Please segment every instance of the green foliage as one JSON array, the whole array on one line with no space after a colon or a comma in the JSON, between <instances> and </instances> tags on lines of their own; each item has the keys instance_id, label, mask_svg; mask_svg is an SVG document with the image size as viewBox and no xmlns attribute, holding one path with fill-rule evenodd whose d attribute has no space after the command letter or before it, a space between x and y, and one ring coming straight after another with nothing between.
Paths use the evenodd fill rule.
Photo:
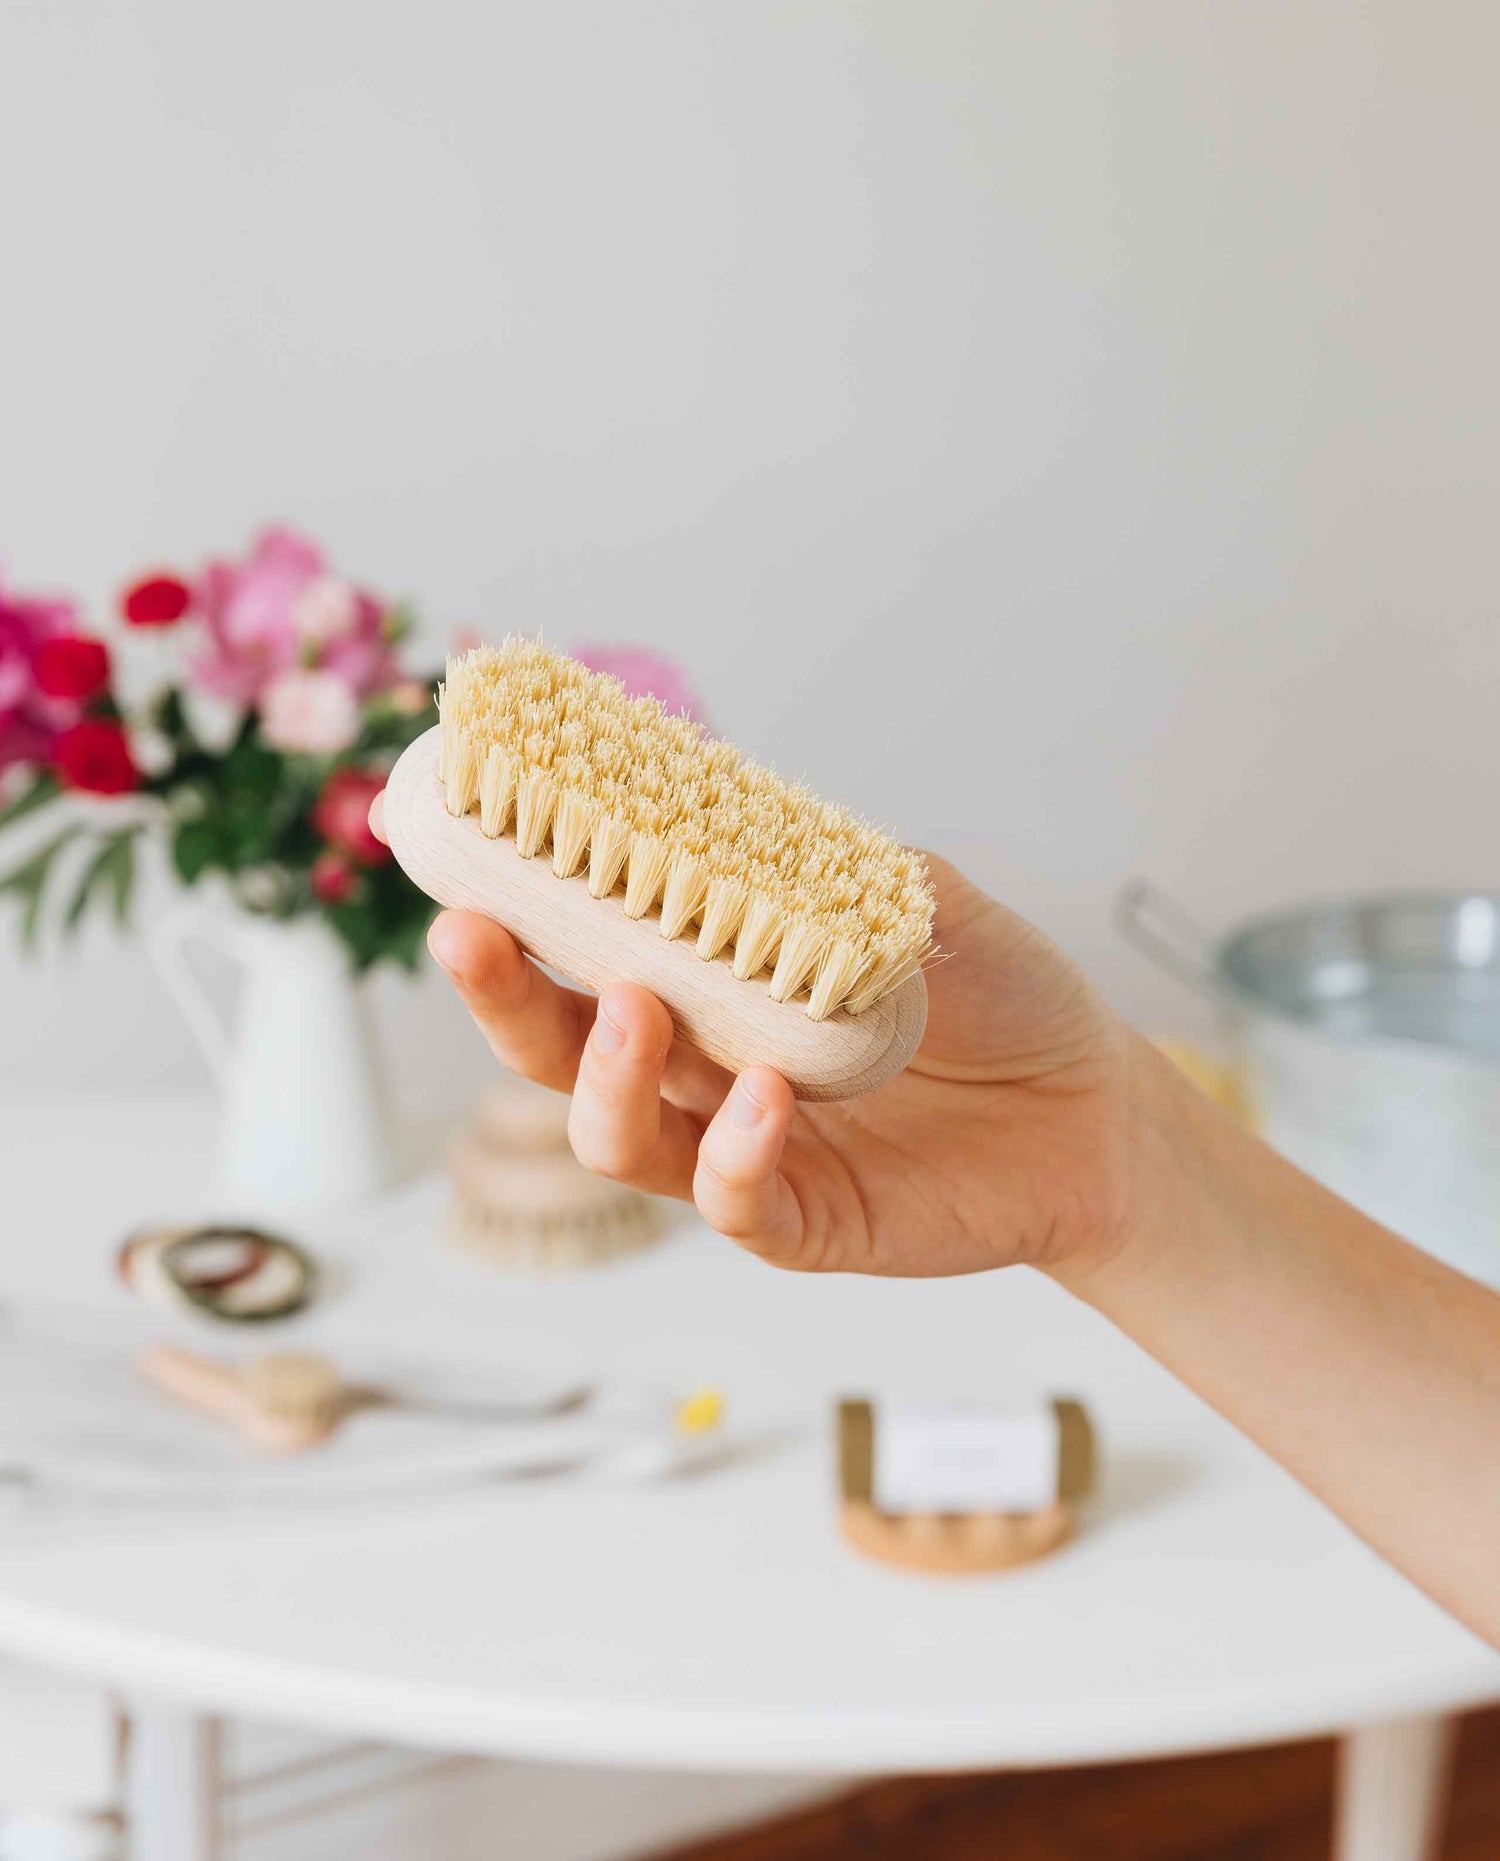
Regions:
<instances>
[{"instance_id":1,"label":"green foliage","mask_svg":"<svg viewBox=\"0 0 1500 1861\"><path fill-rule=\"evenodd\" d=\"M354 896L342 905L321 907L326 917L346 945L357 970L361 971L386 956L415 971L424 946L425 934L435 909L393 862L362 871Z\"/></svg>"},{"instance_id":2,"label":"green foliage","mask_svg":"<svg viewBox=\"0 0 1500 1861\"><path fill-rule=\"evenodd\" d=\"M59 785L50 772L40 770L7 806L0 810L0 831L19 820L59 795Z\"/></svg>"},{"instance_id":3,"label":"green foliage","mask_svg":"<svg viewBox=\"0 0 1500 1861\"><path fill-rule=\"evenodd\" d=\"M178 877L189 887L215 874L224 880L247 909L285 918L315 912L326 918L360 971L387 957L414 969L434 908L392 861L358 869L352 896L337 906L324 905L311 891L313 862L326 850L312 823L312 810L329 776L340 766L387 769L403 749L436 720L432 706L415 714L387 693L367 703L357 743L337 758L286 755L264 742L250 714L227 749L212 751L196 738L179 688L172 687L153 703L144 722L167 746L166 766L143 780L141 795L159 806L160 827ZM59 853L84 836L90 844L62 917L63 932L72 934L102 902L118 924L127 922L135 881L139 839L149 827L138 818L120 828L71 821L0 880L0 894L20 901L22 942L34 943ZM52 774L40 770L0 815L0 830L66 798Z\"/></svg>"},{"instance_id":4,"label":"green foliage","mask_svg":"<svg viewBox=\"0 0 1500 1861\"><path fill-rule=\"evenodd\" d=\"M75 823L66 827L31 853L23 862L0 880L0 895L14 895L21 903L21 936L23 947L30 948L34 943L40 919L47 881L57 857L82 831Z\"/></svg>"},{"instance_id":5,"label":"green foliage","mask_svg":"<svg viewBox=\"0 0 1500 1861\"><path fill-rule=\"evenodd\" d=\"M102 839L82 872L65 916L64 929L69 932L76 930L94 899L106 893L110 898L116 923L122 927L127 924L135 877L135 841L145 827L138 823Z\"/></svg>"},{"instance_id":6,"label":"green foliage","mask_svg":"<svg viewBox=\"0 0 1500 1861\"><path fill-rule=\"evenodd\" d=\"M389 610L385 619L384 630L386 641L394 646L404 642L413 630L416 619L415 610L405 601L396 604Z\"/></svg>"},{"instance_id":7,"label":"green foliage","mask_svg":"<svg viewBox=\"0 0 1500 1861\"><path fill-rule=\"evenodd\" d=\"M172 841L173 862L180 878L188 885L194 884L217 860L219 838L217 829L211 818L195 817L181 822L176 828Z\"/></svg>"}]
</instances>

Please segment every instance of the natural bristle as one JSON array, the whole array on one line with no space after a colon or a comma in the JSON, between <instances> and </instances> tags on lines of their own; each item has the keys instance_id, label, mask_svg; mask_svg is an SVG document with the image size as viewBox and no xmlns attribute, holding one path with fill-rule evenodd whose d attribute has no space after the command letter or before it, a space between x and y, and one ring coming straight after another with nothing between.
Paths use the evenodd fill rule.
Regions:
<instances>
[{"instance_id":1,"label":"natural bristle","mask_svg":"<svg viewBox=\"0 0 1500 1861\"><path fill-rule=\"evenodd\" d=\"M277 1352L247 1362L241 1373L244 1385L254 1403L267 1414L283 1418L312 1421L336 1416L344 1389L336 1367L322 1356L308 1352Z\"/></svg>"},{"instance_id":2,"label":"natural bristle","mask_svg":"<svg viewBox=\"0 0 1500 1861\"><path fill-rule=\"evenodd\" d=\"M559 879L581 876L595 898L622 891L625 915L638 920L656 912L662 937L691 939L700 958L727 957L738 979L770 972L770 993L779 1001L804 998L809 1016L863 1012L918 970L931 945L932 892L920 857L839 807L821 802L649 698L630 698L618 681L527 640L515 638L450 659L441 696L440 773L450 814L478 812L480 830L490 838L509 832L528 859L547 853Z\"/></svg>"}]
</instances>

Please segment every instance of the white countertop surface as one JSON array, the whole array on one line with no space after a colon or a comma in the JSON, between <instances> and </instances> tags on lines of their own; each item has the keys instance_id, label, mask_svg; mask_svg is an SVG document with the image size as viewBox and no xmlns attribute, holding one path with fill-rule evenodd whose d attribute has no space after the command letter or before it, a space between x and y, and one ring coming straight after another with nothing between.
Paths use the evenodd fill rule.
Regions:
<instances>
[{"instance_id":1,"label":"white countertop surface","mask_svg":"<svg viewBox=\"0 0 1500 1861\"><path fill-rule=\"evenodd\" d=\"M177 1696L201 1705L449 1749L648 1765L850 1772L1067 1763L1280 1739L1500 1697L1500 1660L1378 1561L1279 1470L1095 1316L1028 1272L925 1284L781 1275L687 1219L661 1248L587 1275L546 1281L509 1277L455 1252L440 1235L443 1194L432 1182L307 1233L332 1268L326 1302L249 1346L318 1343L351 1364L364 1349L678 1387L724 1385L741 1451L727 1466L650 1488L558 1479L296 1506L101 1505L12 1495L0 1506L0 1648L132 1690ZM1018 1401L1046 1389L1083 1395L1101 1424L1104 1482L1077 1541L1046 1562L1000 1578L920 1579L861 1562L834 1530L830 1405L837 1394ZM157 1328L111 1277L112 1248L136 1220L198 1215L212 1108L198 1100L0 1100L0 1298L20 1321L60 1314L115 1339L154 1332L220 1347L224 1334L163 1315Z\"/></svg>"}]
</instances>

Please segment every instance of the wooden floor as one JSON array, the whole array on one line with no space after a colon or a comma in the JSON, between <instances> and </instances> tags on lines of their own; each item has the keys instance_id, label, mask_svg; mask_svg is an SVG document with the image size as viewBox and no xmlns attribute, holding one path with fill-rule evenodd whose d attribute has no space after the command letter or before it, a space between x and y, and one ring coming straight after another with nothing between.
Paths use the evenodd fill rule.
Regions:
<instances>
[{"instance_id":1,"label":"wooden floor","mask_svg":"<svg viewBox=\"0 0 1500 1861\"><path fill-rule=\"evenodd\" d=\"M1333 1745L1322 1743L1115 1767L949 1779L898 1779L864 1787L826 1806L735 1836L679 1851L672 1861L998 1861L1299 1861L1329 1861L1332 1820ZM1496 1861L1500 1854L1500 1707L1465 1718L1460 1739L1451 1815L1440 1861Z\"/></svg>"}]
</instances>

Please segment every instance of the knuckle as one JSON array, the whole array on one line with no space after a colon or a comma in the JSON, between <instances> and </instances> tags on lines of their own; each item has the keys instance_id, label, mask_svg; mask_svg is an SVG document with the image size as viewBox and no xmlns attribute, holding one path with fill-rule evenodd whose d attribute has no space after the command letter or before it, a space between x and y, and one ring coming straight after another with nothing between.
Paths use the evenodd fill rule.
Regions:
<instances>
[{"instance_id":1,"label":"knuckle","mask_svg":"<svg viewBox=\"0 0 1500 1861\"><path fill-rule=\"evenodd\" d=\"M574 1149L580 1163L593 1175L617 1183L634 1185L636 1172L628 1160L617 1153L598 1150L581 1153L575 1144Z\"/></svg>"},{"instance_id":2,"label":"knuckle","mask_svg":"<svg viewBox=\"0 0 1500 1861\"><path fill-rule=\"evenodd\" d=\"M594 1106L601 1112L610 1116L620 1116L637 1097L632 1081L620 1077L608 1063L601 1063L598 1055L591 1050L586 1053L581 1073Z\"/></svg>"},{"instance_id":3,"label":"knuckle","mask_svg":"<svg viewBox=\"0 0 1500 1861\"><path fill-rule=\"evenodd\" d=\"M638 1172L639 1160L632 1145L621 1136L594 1128L574 1129L570 1128L569 1137L572 1150L579 1163L593 1174L613 1181L630 1182Z\"/></svg>"},{"instance_id":4,"label":"knuckle","mask_svg":"<svg viewBox=\"0 0 1500 1861\"><path fill-rule=\"evenodd\" d=\"M747 1244L753 1241L761 1226L754 1198L741 1187L726 1180L722 1173L706 1162L700 1162L694 1185L694 1199L708 1224L725 1237Z\"/></svg>"},{"instance_id":5,"label":"knuckle","mask_svg":"<svg viewBox=\"0 0 1500 1861\"><path fill-rule=\"evenodd\" d=\"M755 1253L761 1251L755 1244L760 1233L759 1224L745 1211L736 1209L712 1208L702 1210L711 1227L722 1236L735 1241Z\"/></svg>"},{"instance_id":6,"label":"knuckle","mask_svg":"<svg viewBox=\"0 0 1500 1861\"><path fill-rule=\"evenodd\" d=\"M460 971L450 972L459 991L477 1017L499 1020L523 1011L531 994L532 966L516 949L486 950L477 961L470 959Z\"/></svg>"},{"instance_id":7,"label":"knuckle","mask_svg":"<svg viewBox=\"0 0 1500 1861\"><path fill-rule=\"evenodd\" d=\"M700 1152L697 1164L697 1174L699 1186L717 1199L729 1200L742 1198L751 1186L751 1180L726 1169L707 1154Z\"/></svg>"}]
</instances>

